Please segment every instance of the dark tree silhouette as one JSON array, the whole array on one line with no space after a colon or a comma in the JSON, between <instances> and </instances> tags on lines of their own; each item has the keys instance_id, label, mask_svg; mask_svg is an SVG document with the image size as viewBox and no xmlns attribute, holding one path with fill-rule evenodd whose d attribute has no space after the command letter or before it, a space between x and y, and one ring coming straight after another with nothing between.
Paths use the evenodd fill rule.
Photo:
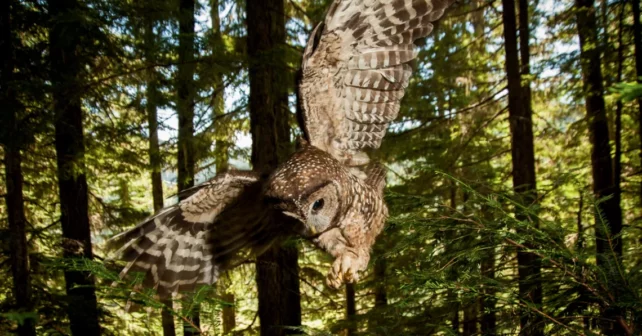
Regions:
<instances>
[{"instance_id":1,"label":"dark tree silhouette","mask_svg":"<svg viewBox=\"0 0 642 336\"><path fill-rule=\"evenodd\" d=\"M0 142L3 146L4 152L4 164L6 188L6 200L10 240L11 273L13 278L13 286L12 291L15 302L15 310L21 313L27 313L33 310L32 294L28 247L26 236L26 220L24 210L23 183L21 146L20 140L23 136L19 133L18 114L21 108L14 88L15 54L14 49L15 37L12 28L11 15L18 4L14 1L3 1L0 7L0 64L0 104L3 110L0 123L3 127L0 131ZM35 326L33 318L28 318L18 326L17 334L21 336L35 335Z\"/></svg>"},{"instance_id":2,"label":"dark tree silhouette","mask_svg":"<svg viewBox=\"0 0 642 336\"><path fill-rule=\"evenodd\" d=\"M195 0L180 0L178 13L179 31L178 61L177 88L178 136L178 155L177 159L178 171L178 190L184 190L194 186L195 166L194 127L194 112L195 96L194 92L195 54ZM195 335L201 333L193 327L200 328L200 308L198 304L193 306L191 314L191 321L183 324L185 335Z\"/></svg>"},{"instance_id":3,"label":"dark tree silhouette","mask_svg":"<svg viewBox=\"0 0 642 336\"><path fill-rule=\"evenodd\" d=\"M249 98L250 128L252 135L252 153L251 160L254 170L267 174L287 158L290 141L289 116L287 105L287 82L285 76L287 69L285 62L285 17L283 0L268 0L264 1L248 1L246 18L248 31L247 44L250 63L250 94ZM301 322L301 313L298 271L298 252L295 246L276 245L257 258L256 282L258 287L259 313L262 335L282 335L296 332L284 326L299 326Z\"/></svg>"},{"instance_id":4,"label":"dark tree silhouette","mask_svg":"<svg viewBox=\"0 0 642 336\"><path fill-rule=\"evenodd\" d=\"M74 0L48 0L48 9L52 19L49 35L50 76L53 90L53 110L55 114L55 140L64 254L65 258L76 259L93 259L88 210L88 193L84 159L85 153L83 127L82 94L82 71L87 61L81 53L89 48L85 40L90 36L87 25L78 23L89 9ZM100 331L93 275L89 271L65 270L65 276L67 295L67 307L72 335L99 335Z\"/></svg>"},{"instance_id":5,"label":"dark tree silhouette","mask_svg":"<svg viewBox=\"0 0 642 336\"><path fill-rule=\"evenodd\" d=\"M591 145L591 154L593 185L593 193L599 201L596 205L595 230L597 261L598 265L604 267L607 273L612 273L616 262L610 255L614 252L618 257L622 255L622 241L619 235L622 229L622 217L618 191L614 183L613 166L609 136L608 122L603 94L604 90L601 68L600 52L598 48L597 29L594 4L594 0L575 0L577 26L580 42L580 55L587 115ZM618 307L603 307L601 326L603 333L611 335L620 335L625 333L621 325L617 320L622 317ZM618 291L617 286L612 286L614 301L617 302Z\"/></svg>"},{"instance_id":6,"label":"dark tree silhouette","mask_svg":"<svg viewBox=\"0 0 642 336\"><path fill-rule=\"evenodd\" d=\"M518 50L516 15L514 0L502 0L507 75L508 83L508 101L511 141L513 189L517 199L521 204L530 205L534 204L537 199L531 105L530 98L530 88L522 87L522 79L521 74L527 75L529 71L529 51L528 2L520 0L520 41L522 60L521 72ZM538 305L542 305L542 294L540 266L541 260L534 254L519 249L518 257L519 294L522 300ZM543 335L543 326L541 316L523 309L520 319L521 332L526 332L530 335ZM523 211L517 210L516 217L523 221L535 221L537 220Z\"/></svg>"}]
</instances>

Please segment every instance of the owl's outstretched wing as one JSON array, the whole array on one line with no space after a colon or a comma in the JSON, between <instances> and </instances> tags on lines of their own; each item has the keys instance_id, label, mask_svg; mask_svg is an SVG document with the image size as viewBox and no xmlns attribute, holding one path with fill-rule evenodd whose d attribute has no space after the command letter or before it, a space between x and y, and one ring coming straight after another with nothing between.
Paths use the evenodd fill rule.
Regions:
<instances>
[{"instance_id":1,"label":"owl's outstretched wing","mask_svg":"<svg viewBox=\"0 0 642 336\"><path fill-rule=\"evenodd\" d=\"M311 144L330 153L346 165L361 165L368 161L367 155L362 150L366 148L378 148L390 122L396 118L411 72L409 62L418 56L414 41L429 34L433 27L431 23L441 17L453 0L335 0L331 6L325 20L315 28L308 42L303 57L303 71L299 94L302 98L304 132Z\"/></svg>"},{"instance_id":2,"label":"owl's outstretched wing","mask_svg":"<svg viewBox=\"0 0 642 336\"><path fill-rule=\"evenodd\" d=\"M198 285L209 285L216 281L220 273L230 266L233 257L240 251L246 248L258 250L265 248L278 236L278 230L273 221L265 220L270 211L260 199L262 183L258 175L252 172L242 172L235 171L222 174L190 191L191 195L174 206L167 207L130 230L116 236L110 240L111 247L117 249L116 257L128 263L121 273L121 278L132 272L144 272L144 286L155 288L162 297L175 292L193 291Z\"/></svg>"}]
</instances>

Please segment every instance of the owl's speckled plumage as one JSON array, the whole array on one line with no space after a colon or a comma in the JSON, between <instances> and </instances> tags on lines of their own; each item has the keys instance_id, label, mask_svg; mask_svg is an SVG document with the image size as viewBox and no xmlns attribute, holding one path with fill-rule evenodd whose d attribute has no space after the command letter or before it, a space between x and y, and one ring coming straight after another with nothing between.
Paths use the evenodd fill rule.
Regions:
<instances>
[{"instance_id":1,"label":"owl's speckled plumage","mask_svg":"<svg viewBox=\"0 0 642 336\"><path fill-rule=\"evenodd\" d=\"M358 280L359 272L366 269L375 239L382 230L388 213L382 197L385 183L385 171L381 165L369 163L365 148L378 148L390 122L395 119L412 71L409 63L418 55L413 41L429 34L432 29L432 22L440 18L453 0L334 0L324 20L313 30L303 55L302 76L299 92L302 102L301 126L306 139L300 149L266 179L254 172L227 172L188 192L192 195L175 205L162 210L133 229L112 239L122 259L128 262L121 275L136 270L146 273L144 285L158 289L161 295L190 290L199 285L213 283L221 271L233 266L234 256L248 249L258 254L285 235L295 231L313 240L315 244L336 258L327 279L332 287Z\"/></svg>"}]
</instances>

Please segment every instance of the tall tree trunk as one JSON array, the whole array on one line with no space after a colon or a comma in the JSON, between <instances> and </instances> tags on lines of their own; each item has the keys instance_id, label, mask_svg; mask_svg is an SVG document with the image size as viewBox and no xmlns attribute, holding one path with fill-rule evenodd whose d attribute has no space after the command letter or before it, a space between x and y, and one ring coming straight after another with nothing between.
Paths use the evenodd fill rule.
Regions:
<instances>
[{"instance_id":1,"label":"tall tree trunk","mask_svg":"<svg viewBox=\"0 0 642 336\"><path fill-rule=\"evenodd\" d=\"M180 0L179 17L179 41L177 87L178 99L177 103L178 117L178 156L177 160L178 168L178 187L179 191L186 189L194 185L195 166L194 149L194 126L193 122L194 116L194 77L195 67L194 63L195 47L195 0Z\"/></svg>"},{"instance_id":2,"label":"tall tree trunk","mask_svg":"<svg viewBox=\"0 0 642 336\"><path fill-rule=\"evenodd\" d=\"M223 334L228 334L236 327L236 323L235 308L233 305L235 301L235 297L234 294L226 291L221 295L221 300L226 302L230 304L223 307L222 312L222 318Z\"/></svg>"},{"instance_id":3,"label":"tall tree trunk","mask_svg":"<svg viewBox=\"0 0 642 336\"><path fill-rule=\"evenodd\" d=\"M234 303L235 301L235 295L229 291L231 284L231 279L227 276L220 279L218 283L220 285L219 289L221 289L221 300L227 304L222 308L222 320L223 334L227 334L231 332L236 326L236 320Z\"/></svg>"},{"instance_id":4,"label":"tall tree trunk","mask_svg":"<svg viewBox=\"0 0 642 336\"><path fill-rule=\"evenodd\" d=\"M177 103L178 117L178 155L177 159L178 171L178 189L181 191L194 186L195 166L194 131L194 78L195 66L194 62L195 50L195 0L179 0L179 38L177 87L178 99ZM183 322L184 336L200 334L200 319L199 315L200 307L196 303L189 313L191 322Z\"/></svg>"},{"instance_id":5,"label":"tall tree trunk","mask_svg":"<svg viewBox=\"0 0 642 336\"><path fill-rule=\"evenodd\" d=\"M478 298L467 302L463 309L463 329L462 336L469 336L476 335L478 332L477 324L478 320L478 307L479 301ZM463 214L470 214L469 200L470 194L468 190L464 190L462 194ZM468 167L470 159L469 154L463 154L463 165ZM468 176L466 169L462 169L461 175L464 177ZM466 134L465 127L462 122L462 133ZM475 239L471 237L470 240Z\"/></svg>"},{"instance_id":6,"label":"tall tree trunk","mask_svg":"<svg viewBox=\"0 0 642 336\"><path fill-rule=\"evenodd\" d=\"M615 144L613 181L615 190L615 197L618 197L618 204L621 200L621 184L622 164L621 160L622 156L622 120L623 104L621 100L616 101L615 130ZM624 61L623 31L624 23L624 16L626 4L624 1L620 6L620 11L618 29L618 37L617 68L616 83L620 83L622 81Z\"/></svg>"},{"instance_id":7,"label":"tall tree trunk","mask_svg":"<svg viewBox=\"0 0 642 336\"><path fill-rule=\"evenodd\" d=\"M216 137L215 144L215 156L216 172L220 173L228 170L229 166L228 162L229 158L228 149L231 135L229 129L225 128L224 119L225 110L224 97L224 91L225 87L222 74L218 65L213 65L214 70L213 87L214 90L212 100L212 118L214 125L214 133ZM210 15L212 22L212 53L215 57L213 60L215 64L217 60L216 56L224 55L225 47L221 32L219 12L219 0L210 0Z\"/></svg>"},{"instance_id":8,"label":"tall tree trunk","mask_svg":"<svg viewBox=\"0 0 642 336\"><path fill-rule=\"evenodd\" d=\"M470 336L478 334L477 323L477 311L478 313L477 304L477 300L476 300L469 303L463 310L463 331L462 336Z\"/></svg>"},{"instance_id":9,"label":"tall tree trunk","mask_svg":"<svg viewBox=\"0 0 642 336\"><path fill-rule=\"evenodd\" d=\"M594 47L598 45L597 37L594 0L575 0L577 24L581 50L580 55L586 101L587 116L592 147L591 155L593 183L593 190L596 199L609 198L596 204L596 222L595 226L597 262L609 272L614 271L616 260L610 256L614 252L619 258L622 254L622 242L619 236L622 228L622 217L618 191L614 184L612 161L610 150L608 125L603 94L603 86L599 50ZM601 324L602 332L606 334L615 335L625 334L620 323L606 322L622 318L622 312L612 304L608 309L604 308L603 315L604 320ZM617 284L610 284L617 304Z\"/></svg>"},{"instance_id":10,"label":"tall tree trunk","mask_svg":"<svg viewBox=\"0 0 642 336\"><path fill-rule=\"evenodd\" d=\"M459 332L460 323L459 314L460 304L457 292L453 289L448 288L447 293L447 300L450 310L450 317L452 329L457 335ZM456 211L457 205L456 181L451 180L449 189L450 195L450 206L452 211ZM447 239L450 241L454 240L455 235L456 237L456 232L452 231L447 231ZM448 243L445 248L449 250L450 248ZM456 279L449 279L453 281Z\"/></svg>"},{"instance_id":11,"label":"tall tree trunk","mask_svg":"<svg viewBox=\"0 0 642 336\"><path fill-rule=\"evenodd\" d=\"M533 205L537 200L532 123L532 117L530 105L530 93L525 97L526 88L522 88L516 34L517 30L515 4L514 0L502 0L506 60L506 69L508 81L508 100L511 140L513 187L517 201L527 206ZM534 254L519 250L518 256L519 295L521 300L541 306L542 302L542 289L541 285L540 260ZM520 325L522 332L531 335L543 335L543 324L541 316L526 310L522 310L520 318ZM520 9L520 35L522 39L522 72L528 71L528 40L529 36L528 27L528 7ZM532 221L533 225L537 225L536 219L521 211L516 211L516 217L523 221ZM528 5L526 1L520 0L520 4Z\"/></svg>"},{"instance_id":12,"label":"tall tree trunk","mask_svg":"<svg viewBox=\"0 0 642 336\"><path fill-rule=\"evenodd\" d=\"M496 326L497 320L495 310L496 301L495 296L495 289L491 286L484 285L482 292L483 295L480 304L480 310L482 313L481 328L480 330L482 335L496 335ZM495 268L494 251L489 249L487 257L485 256L481 263L481 271L482 275L492 281L495 277Z\"/></svg>"},{"instance_id":13,"label":"tall tree trunk","mask_svg":"<svg viewBox=\"0 0 642 336\"><path fill-rule=\"evenodd\" d=\"M386 259L381 252L377 253L377 257L374 262L375 293L375 308L381 308L387 306L387 301L386 278Z\"/></svg>"},{"instance_id":14,"label":"tall tree trunk","mask_svg":"<svg viewBox=\"0 0 642 336\"><path fill-rule=\"evenodd\" d=\"M290 139L290 132L288 123L287 90L285 54L285 17L283 0L247 1L248 57L250 61L250 95L249 99L250 117L250 127L252 135L252 164L255 170L267 175L287 158ZM258 290L258 312L261 324L261 335L266 336L297 333L293 330L284 328L286 326L299 326L301 322L301 313L298 268L298 252L296 248L276 245L257 258L256 271L256 278Z\"/></svg>"},{"instance_id":15,"label":"tall tree trunk","mask_svg":"<svg viewBox=\"0 0 642 336\"><path fill-rule=\"evenodd\" d=\"M638 83L642 83L642 62L642 25L640 21L640 17L641 13L640 8L640 0L631 0L634 18L633 23L634 47L635 52L636 72ZM638 131L640 139L640 151L639 155L641 164L640 170L642 171L642 97L637 98L638 106ZM642 182L641 182L639 191L640 203L642 206Z\"/></svg>"},{"instance_id":16,"label":"tall tree trunk","mask_svg":"<svg viewBox=\"0 0 642 336\"><path fill-rule=\"evenodd\" d=\"M85 172L84 151L83 116L81 104L81 71L85 63L78 54L78 50L87 49L82 44L82 24L72 19L83 16L79 14L87 10L75 0L49 0L48 7L52 20L49 36L50 75L53 91L53 110L55 114L55 143L57 158L57 172L59 188L64 257L77 260L93 258L88 210L88 192ZM89 272L72 270L65 270L67 298L67 307L72 335L99 335L100 331L93 275Z\"/></svg>"},{"instance_id":17,"label":"tall tree trunk","mask_svg":"<svg viewBox=\"0 0 642 336\"><path fill-rule=\"evenodd\" d=\"M355 289L355 285L351 283L347 283L345 287L346 307L346 319L348 323L348 326L346 330L346 336L351 336L355 335L357 331L356 320L355 321L356 313L356 306Z\"/></svg>"},{"instance_id":18,"label":"tall tree trunk","mask_svg":"<svg viewBox=\"0 0 642 336\"><path fill-rule=\"evenodd\" d=\"M144 44L145 54L148 70L146 97L146 109L148 122L149 140L149 157L151 173L152 192L154 213L159 211L164 207L163 188L161 170L162 160L160 150L158 135L158 129L157 106L159 97L158 86L158 76L154 66L156 62L155 55L157 48L156 38L153 30L154 26L154 21L149 13L144 13ZM161 313L163 332L163 336L175 336L175 326L173 316L170 310L173 304L170 299L165 299L161 302L168 308L163 308ZM151 6L154 4L147 3Z\"/></svg>"},{"instance_id":19,"label":"tall tree trunk","mask_svg":"<svg viewBox=\"0 0 642 336\"><path fill-rule=\"evenodd\" d=\"M0 5L0 55L0 104L3 108L3 114L0 118L4 127L1 131L0 140L4 148L4 158L6 190L6 202L10 239L10 251L11 269L13 284L12 292L15 302L15 310L22 314L31 313L33 309L29 262L28 245L26 237L26 220L24 210L23 187L23 177L21 168L20 135L15 132L19 130L17 118L18 112L21 108L20 104L16 99L16 93L12 86L15 64L14 41L11 20L11 13L15 10L16 2L7 0ZM35 335L35 319L27 318L24 322L18 325L17 334L21 336L28 336Z\"/></svg>"},{"instance_id":20,"label":"tall tree trunk","mask_svg":"<svg viewBox=\"0 0 642 336\"><path fill-rule=\"evenodd\" d=\"M596 240L597 252L601 254L610 250L609 242L606 238L609 233L614 236L620 234L622 227L621 209L613 180L612 160L610 152L608 125L603 94L602 76L599 51L593 47L597 40L595 20L595 11L592 0L576 0L578 33L580 37L582 70L584 82L584 90L587 97L586 101L587 117L590 123L590 132L592 147L591 157L592 161L593 189L595 194L598 199L608 196L616 196L598 204L600 211L604 215L608 228L600 224L599 218L596 226L597 242ZM609 239L617 256L622 254L622 240L618 237ZM605 263L604 255L598 258L598 262ZM610 232L604 230L610 228Z\"/></svg>"}]
</instances>

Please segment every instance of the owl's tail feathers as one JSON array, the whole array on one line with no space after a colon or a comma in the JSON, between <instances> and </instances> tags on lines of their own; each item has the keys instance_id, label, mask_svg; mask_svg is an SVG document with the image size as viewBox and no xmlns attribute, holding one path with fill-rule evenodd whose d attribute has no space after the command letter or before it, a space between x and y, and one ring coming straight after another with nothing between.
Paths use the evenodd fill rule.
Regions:
<instances>
[{"instance_id":1,"label":"owl's tail feathers","mask_svg":"<svg viewBox=\"0 0 642 336\"><path fill-rule=\"evenodd\" d=\"M220 266L214 263L211 253L211 247L206 236L207 232L207 225L202 223L187 223L183 217L179 206L173 206L163 210L154 216L149 218L132 229L118 235L111 239L108 245L111 249L116 250L111 258L121 260L127 263L120 274L121 280L136 272L143 273L142 287L155 288L160 298L166 298L173 293L193 291L197 286L213 284L219 276Z\"/></svg>"}]
</instances>

